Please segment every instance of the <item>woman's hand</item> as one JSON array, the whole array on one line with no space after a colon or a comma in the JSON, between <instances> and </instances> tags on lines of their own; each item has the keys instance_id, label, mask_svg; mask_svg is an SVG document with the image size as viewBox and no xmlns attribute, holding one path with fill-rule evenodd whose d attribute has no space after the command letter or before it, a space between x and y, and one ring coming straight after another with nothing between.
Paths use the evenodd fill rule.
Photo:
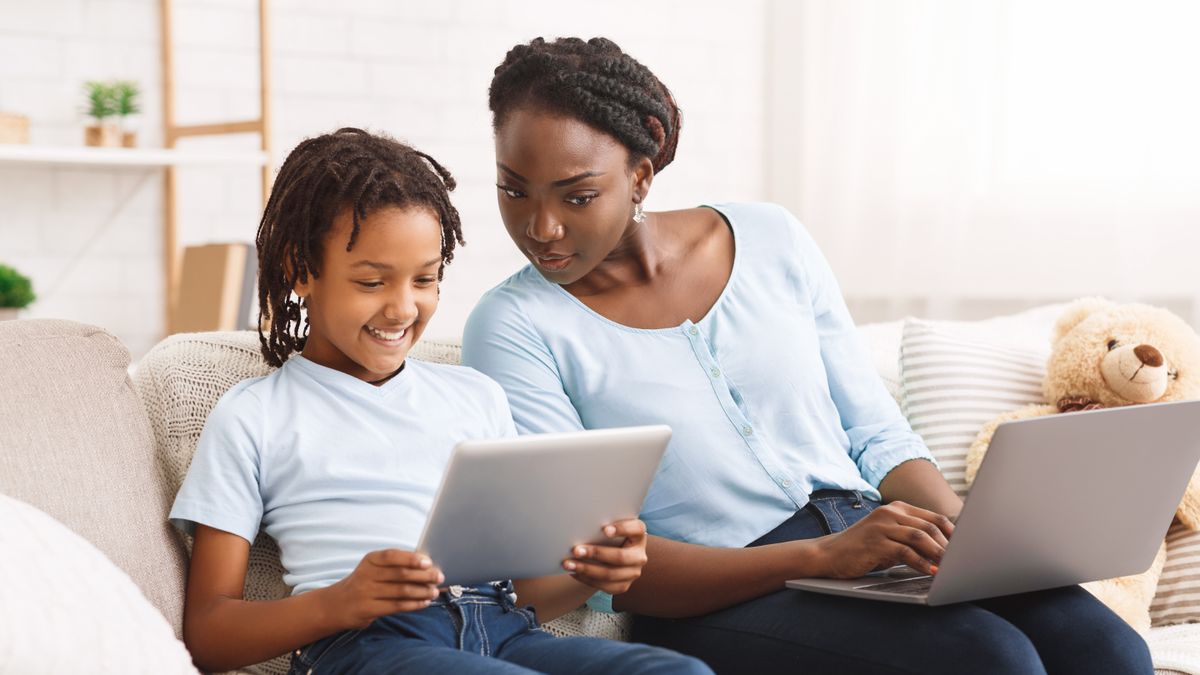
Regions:
<instances>
[{"instance_id":1,"label":"woman's hand","mask_svg":"<svg viewBox=\"0 0 1200 675\"><path fill-rule=\"evenodd\" d=\"M595 544L576 545L571 552L572 557L564 560L563 566L580 583L614 595L624 593L640 575L647 561L645 524L637 519L629 519L606 525L602 530L605 536L612 538L625 537L620 547Z\"/></svg>"},{"instance_id":2,"label":"woman's hand","mask_svg":"<svg viewBox=\"0 0 1200 675\"><path fill-rule=\"evenodd\" d=\"M877 508L860 521L843 531L820 539L820 546L826 560L827 576L833 578L857 578L875 570L886 568L898 564L905 564L921 572L935 574L954 526L953 522L944 515L897 501L893 501Z\"/></svg>"},{"instance_id":3,"label":"woman's hand","mask_svg":"<svg viewBox=\"0 0 1200 675\"><path fill-rule=\"evenodd\" d=\"M324 607L336 624L345 628L366 628L378 617L398 612L416 611L427 607L438 594L438 584L444 581L444 574L423 554L396 549L386 549L371 552L364 556L354 571L344 579L320 591L312 591L324 595Z\"/></svg>"}]
</instances>

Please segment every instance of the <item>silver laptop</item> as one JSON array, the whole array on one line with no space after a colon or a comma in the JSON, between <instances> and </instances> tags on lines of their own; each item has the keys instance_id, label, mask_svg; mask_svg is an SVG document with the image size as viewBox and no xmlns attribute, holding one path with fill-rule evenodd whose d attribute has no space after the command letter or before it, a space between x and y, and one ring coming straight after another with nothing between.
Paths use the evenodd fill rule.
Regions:
<instances>
[{"instance_id":1,"label":"silver laptop","mask_svg":"<svg viewBox=\"0 0 1200 675\"><path fill-rule=\"evenodd\" d=\"M637 517L672 433L669 426L659 425L469 441L458 444L448 465L418 545L445 574L447 585L471 585L495 580L528 578L566 573L561 564L576 544L607 541L600 528L611 522Z\"/></svg>"},{"instance_id":2,"label":"silver laptop","mask_svg":"<svg viewBox=\"0 0 1200 675\"><path fill-rule=\"evenodd\" d=\"M966 501L936 575L930 577L906 568L895 568L853 580L807 578L788 581L787 588L907 603L938 605L1032 591L1139 573L1150 568L1200 457L1200 400L1112 408L1020 420L999 425Z\"/></svg>"}]
</instances>

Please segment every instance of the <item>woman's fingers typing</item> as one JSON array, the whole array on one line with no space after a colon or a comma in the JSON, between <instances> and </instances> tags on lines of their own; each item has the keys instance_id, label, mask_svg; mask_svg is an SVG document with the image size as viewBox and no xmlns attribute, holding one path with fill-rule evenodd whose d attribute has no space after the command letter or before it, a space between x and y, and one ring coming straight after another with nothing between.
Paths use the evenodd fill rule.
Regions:
<instances>
[{"instance_id":1,"label":"woman's fingers typing","mask_svg":"<svg viewBox=\"0 0 1200 675\"><path fill-rule=\"evenodd\" d=\"M901 502L893 502L877 508L856 524L830 537L828 549L830 556L829 575L838 578L852 578L896 564L905 564L924 573L935 573L954 528L953 523L943 515Z\"/></svg>"}]
</instances>

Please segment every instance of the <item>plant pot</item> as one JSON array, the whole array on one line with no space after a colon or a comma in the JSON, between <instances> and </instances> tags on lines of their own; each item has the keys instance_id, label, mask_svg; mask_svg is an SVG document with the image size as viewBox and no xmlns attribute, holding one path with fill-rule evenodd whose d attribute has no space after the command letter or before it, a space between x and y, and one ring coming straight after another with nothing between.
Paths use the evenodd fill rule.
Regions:
<instances>
[{"instance_id":1,"label":"plant pot","mask_svg":"<svg viewBox=\"0 0 1200 675\"><path fill-rule=\"evenodd\" d=\"M16 308L0 307L0 321L9 320L14 320L18 319L22 308Z\"/></svg>"},{"instance_id":2,"label":"plant pot","mask_svg":"<svg viewBox=\"0 0 1200 675\"><path fill-rule=\"evenodd\" d=\"M92 147L120 147L122 143L120 128L116 125L111 123L104 123L97 125L92 125L85 127L85 145Z\"/></svg>"},{"instance_id":3,"label":"plant pot","mask_svg":"<svg viewBox=\"0 0 1200 675\"><path fill-rule=\"evenodd\" d=\"M121 135L122 140L121 145L126 148L132 148L136 147L137 131L123 131Z\"/></svg>"},{"instance_id":4,"label":"plant pot","mask_svg":"<svg viewBox=\"0 0 1200 675\"><path fill-rule=\"evenodd\" d=\"M25 116L11 113L0 113L0 143L11 144L27 144L29 141L29 118Z\"/></svg>"}]
</instances>

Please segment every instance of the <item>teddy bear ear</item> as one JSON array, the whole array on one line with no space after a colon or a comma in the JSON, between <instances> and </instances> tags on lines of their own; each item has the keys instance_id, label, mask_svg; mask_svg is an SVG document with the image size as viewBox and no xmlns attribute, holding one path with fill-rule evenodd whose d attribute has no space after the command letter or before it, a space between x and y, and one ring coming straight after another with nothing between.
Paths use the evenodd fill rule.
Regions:
<instances>
[{"instance_id":1,"label":"teddy bear ear","mask_svg":"<svg viewBox=\"0 0 1200 675\"><path fill-rule=\"evenodd\" d=\"M1088 317L1097 312L1113 308L1116 304L1102 297L1084 297L1076 300L1069 304L1057 320L1054 328L1053 341L1057 341Z\"/></svg>"}]
</instances>

